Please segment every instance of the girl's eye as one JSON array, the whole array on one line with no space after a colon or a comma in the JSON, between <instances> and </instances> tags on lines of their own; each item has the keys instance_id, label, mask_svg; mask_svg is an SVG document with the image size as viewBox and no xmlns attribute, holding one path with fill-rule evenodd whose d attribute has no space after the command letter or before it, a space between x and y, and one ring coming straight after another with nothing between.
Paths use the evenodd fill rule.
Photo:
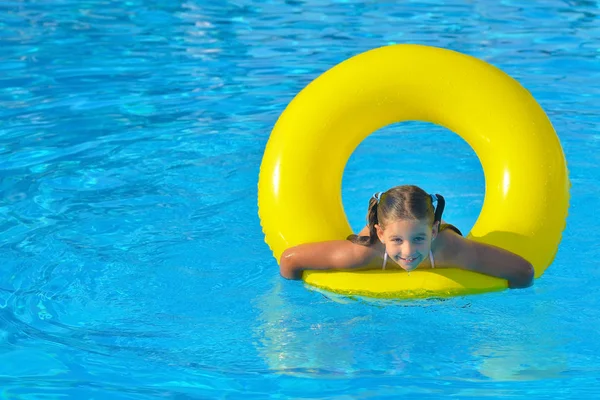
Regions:
<instances>
[{"instance_id":1,"label":"girl's eye","mask_svg":"<svg viewBox=\"0 0 600 400\"><path fill-rule=\"evenodd\" d=\"M419 237L415 238L416 243L417 242L421 242L425 240L426 239L422 237Z\"/></svg>"},{"instance_id":2,"label":"girl's eye","mask_svg":"<svg viewBox=\"0 0 600 400\"><path fill-rule=\"evenodd\" d=\"M402 241L402 239L396 238L391 240L393 241L391 242L397 243L401 243Z\"/></svg>"}]
</instances>

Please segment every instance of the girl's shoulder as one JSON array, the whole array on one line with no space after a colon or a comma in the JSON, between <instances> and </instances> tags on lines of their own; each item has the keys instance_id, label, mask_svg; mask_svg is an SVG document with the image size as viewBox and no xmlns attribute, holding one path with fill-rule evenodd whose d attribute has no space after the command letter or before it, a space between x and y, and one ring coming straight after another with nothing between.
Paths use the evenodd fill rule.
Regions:
<instances>
[{"instance_id":1,"label":"girl's shoulder","mask_svg":"<svg viewBox=\"0 0 600 400\"><path fill-rule=\"evenodd\" d=\"M441 221L440 228L439 226L439 231L440 233L445 230L449 230L454 232L461 236L464 236L460 230L455 226L451 224Z\"/></svg>"},{"instance_id":2,"label":"girl's shoulder","mask_svg":"<svg viewBox=\"0 0 600 400\"><path fill-rule=\"evenodd\" d=\"M458 228L451 224L445 223L443 220L440 226L438 235L435 240L433 250L436 261L436 265L445 266L450 266L454 265L459 261L461 252L462 254L468 245L469 240L463 236L462 232Z\"/></svg>"}]
</instances>

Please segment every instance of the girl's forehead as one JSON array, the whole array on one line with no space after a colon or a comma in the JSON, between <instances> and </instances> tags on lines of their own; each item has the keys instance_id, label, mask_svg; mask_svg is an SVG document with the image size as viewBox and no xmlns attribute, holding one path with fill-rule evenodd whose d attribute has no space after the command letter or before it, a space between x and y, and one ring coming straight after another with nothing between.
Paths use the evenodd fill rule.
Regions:
<instances>
[{"instance_id":1,"label":"girl's forehead","mask_svg":"<svg viewBox=\"0 0 600 400\"><path fill-rule=\"evenodd\" d=\"M408 234L413 234L418 231L418 233L425 233L432 229L428 221L411 219L406 219L402 220L391 221L386 224L384 230L389 233Z\"/></svg>"}]
</instances>

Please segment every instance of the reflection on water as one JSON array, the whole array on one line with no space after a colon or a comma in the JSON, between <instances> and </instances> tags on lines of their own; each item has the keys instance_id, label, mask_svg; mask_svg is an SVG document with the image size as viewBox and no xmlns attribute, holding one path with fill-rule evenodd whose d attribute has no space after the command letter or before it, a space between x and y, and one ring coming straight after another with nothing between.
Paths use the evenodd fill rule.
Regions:
<instances>
[{"instance_id":1,"label":"reflection on water","mask_svg":"<svg viewBox=\"0 0 600 400\"><path fill-rule=\"evenodd\" d=\"M471 296L451 299L390 302L349 299L333 294L312 290L308 296L301 296L296 288L290 291L288 283L274 280L270 291L263 293L254 304L259 316L253 335L257 340L257 350L270 370L285 374L314 376L337 374L351 376L367 370L385 375L398 375L421 376L424 372L432 378L445 380L464 379L503 381L535 381L558 378L569 370L569 358L565 351L567 339L561 331L545 329L555 325L560 312L555 303L549 302L524 314L524 297L530 300L534 295L519 296L520 300L509 300L510 293ZM310 313L315 308L321 310L336 309L335 315ZM499 300L509 304L497 308ZM533 314L538 318L529 320Z\"/></svg>"}]
</instances>

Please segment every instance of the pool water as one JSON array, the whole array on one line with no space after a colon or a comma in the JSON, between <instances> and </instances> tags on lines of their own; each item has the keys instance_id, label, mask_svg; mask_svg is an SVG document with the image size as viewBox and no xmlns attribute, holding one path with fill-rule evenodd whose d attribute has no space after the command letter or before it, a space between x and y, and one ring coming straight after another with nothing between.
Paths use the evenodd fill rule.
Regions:
<instances>
[{"instance_id":1,"label":"pool water","mask_svg":"<svg viewBox=\"0 0 600 400\"><path fill-rule=\"evenodd\" d=\"M70 0L28 2L15 0L0 4L0 123L0 398L179 399L214 398L415 398L517 396L534 399L593 398L600 396L598 231L594 219L600 176L600 132L596 121L600 108L600 4L596 0L468 2L411 1L393 4L352 1L155 1ZM261 232L256 205L258 172L264 148L277 117L297 92L327 69L355 54L390 43L417 43L443 47L473 55L498 66L530 90L551 118L566 153L573 190L567 226L555 261L532 288L473 296L394 303L354 300L311 289L300 282L283 280ZM357 230L363 226L369 195L399 184L412 183L447 197L445 218L467 233L481 210L485 182L478 159L465 141L443 128L420 122L391 125L369 136L354 153L343 176L343 200L350 223Z\"/></svg>"}]
</instances>

